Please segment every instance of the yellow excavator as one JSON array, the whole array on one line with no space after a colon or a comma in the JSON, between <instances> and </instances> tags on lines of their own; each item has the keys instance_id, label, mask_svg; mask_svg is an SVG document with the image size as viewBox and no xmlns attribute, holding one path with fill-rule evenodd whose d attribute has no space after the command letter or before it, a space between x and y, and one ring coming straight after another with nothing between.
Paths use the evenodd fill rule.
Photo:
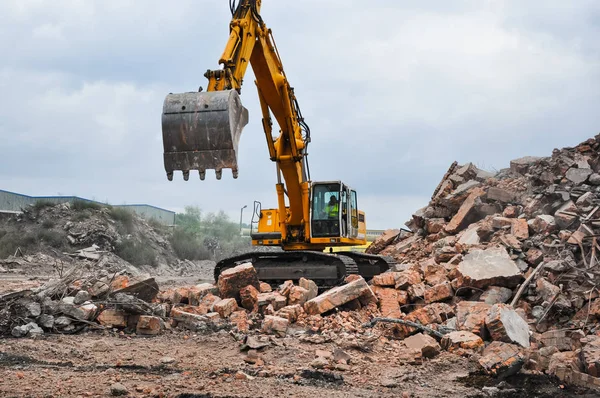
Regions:
<instances>
[{"instance_id":1,"label":"yellow excavator","mask_svg":"<svg viewBox=\"0 0 600 398\"><path fill-rule=\"evenodd\" d=\"M182 171L183 179L187 181L191 170L198 170L200 179L204 181L207 169L215 169L216 179L221 179L223 169L232 168L233 178L238 176L237 150L242 129L248 122L248 110L241 105L240 95L243 79L248 66L252 65L262 114L262 123L270 157L276 166L277 208L263 209L259 202L255 201L251 237L253 246L279 246L284 250L274 251L259 250L219 261L215 269L215 281L223 270L243 262L252 261L261 280L272 283L304 277L315 281L322 287L338 285L349 274L360 274L367 279L388 269L394 262L390 258L349 251L330 253L323 252L327 247L364 245L366 241L365 213L359 210L356 191L340 181L311 182L307 158L311 139L310 130L302 115L293 89L287 80L271 30L267 28L260 14L261 0L229 0L232 16L229 39L219 62L223 69L207 71L204 75L208 80L207 90L203 91L167 95L163 106L162 123L165 171L169 180L173 179L174 171ZM273 137L273 116L279 128L278 136Z\"/></svg>"}]
</instances>

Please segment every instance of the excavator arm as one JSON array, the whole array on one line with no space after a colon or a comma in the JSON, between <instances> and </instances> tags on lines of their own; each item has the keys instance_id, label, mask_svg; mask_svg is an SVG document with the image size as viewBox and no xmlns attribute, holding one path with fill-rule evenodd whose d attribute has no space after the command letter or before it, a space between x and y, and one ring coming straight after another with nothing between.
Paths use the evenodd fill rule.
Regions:
<instances>
[{"instance_id":1,"label":"excavator arm","mask_svg":"<svg viewBox=\"0 0 600 398\"><path fill-rule=\"evenodd\" d=\"M200 178L204 180L206 169L214 169L219 180L223 168L231 168L235 179L237 175L237 147L242 129L247 122L247 112L238 98L249 62L253 67L262 114L262 122L270 158L276 163L278 206L282 242L303 242L310 236L309 209L310 178L307 161L307 146L310 141L310 130L302 118L294 92L287 79L271 31L266 26L260 15L261 0L241 0L237 5L230 1L233 16L230 25L230 35L219 63L223 69L206 71L205 76L208 80L207 92L169 94L165 100L163 111L163 134L165 167L168 178L172 179L174 170L182 170L184 179L189 179L189 170L199 170ZM279 126L279 134L274 138L272 115Z\"/></svg>"}]
</instances>

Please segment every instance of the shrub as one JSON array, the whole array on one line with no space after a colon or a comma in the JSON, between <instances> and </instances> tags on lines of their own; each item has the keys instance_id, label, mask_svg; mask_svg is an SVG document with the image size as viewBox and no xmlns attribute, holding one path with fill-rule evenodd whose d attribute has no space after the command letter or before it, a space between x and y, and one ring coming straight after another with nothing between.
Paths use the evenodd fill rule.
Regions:
<instances>
[{"instance_id":1,"label":"shrub","mask_svg":"<svg viewBox=\"0 0 600 398\"><path fill-rule=\"evenodd\" d=\"M71 207L71 208L75 210L80 211L88 209L96 210L100 210L103 206L98 203L95 202L84 200L77 199L72 202Z\"/></svg>"},{"instance_id":2,"label":"shrub","mask_svg":"<svg viewBox=\"0 0 600 398\"><path fill-rule=\"evenodd\" d=\"M146 241L138 242L132 239L125 239L118 243L117 242L115 253L123 259L134 265L150 265L154 267L158 265L156 252Z\"/></svg>"},{"instance_id":3,"label":"shrub","mask_svg":"<svg viewBox=\"0 0 600 398\"><path fill-rule=\"evenodd\" d=\"M169 239L175 253L180 259L195 260L206 260L211 258L210 252L200 241L194 234L181 228L177 228Z\"/></svg>"},{"instance_id":4,"label":"shrub","mask_svg":"<svg viewBox=\"0 0 600 398\"><path fill-rule=\"evenodd\" d=\"M65 237L64 232L60 231L56 231L47 229L44 229L37 232L37 240L46 244L49 246L56 248L61 248L65 242Z\"/></svg>"},{"instance_id":5,"label":"shrub","mask_svg":"<svg viewBox=\"0 0 600 398\"><path fill-rule=\"evenodd\" d=\"M130 211L123 208L111 207L109 211L110 216L116 221L120 223L123 228L120 232L132 233L134 230L134 216Z\"/></svg>"},{"instance_id":6,"label":"shrub","mask_svg":"<svg viewBox=\"0 0 600 398\"><path fill-rule=\"evenodd\" d=\"M42 227L48 229L50 229L54 227L55 226L55 222L54 221L50 219L47 219L42 222Z\"/></svg>"},{"instance_id":7,"label":"shrub","mask_svg":"<svg viewBox=\"0 0 600 398\"><path fill-rule=\"evenodd\" d=\"M38 212L45 208L54 206L56 204L55 203L49 200L43 199L38 199L40 200L36 200L33 205L33 209L37 212Z\"/></svg>"},{"instance_id":8,"label":"shrub","mask_svg":"<svg viewBox=\"0 0 600 398\"><path fill-rule=\"evenodd\" d=\"M0 239L0 258L5 258L11 255L14 255L17 249L19 248L23 251L25 251L36 244L36 237L32 235L25 233L5 233Z\"/></svg>"}]
</instances>

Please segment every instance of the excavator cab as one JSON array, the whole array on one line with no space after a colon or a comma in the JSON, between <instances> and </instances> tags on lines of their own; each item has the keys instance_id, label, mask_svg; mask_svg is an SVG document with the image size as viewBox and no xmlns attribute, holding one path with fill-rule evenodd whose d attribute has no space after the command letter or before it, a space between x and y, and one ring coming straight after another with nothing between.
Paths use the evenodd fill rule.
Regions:
<instances>
[{"instance_id":1,"label":"excavator cab","mask_svg":"<svg viewBox=\"0 0 600 398\"><path fill-rule=\"evenodd\" d=\"M357 205L357 196L355 191L339 181L331 182L313 182L311 190L311 238L347 238L354 239L358 238L359 232L359 220L360 216Z\"/></svg>"},{"instance_id":2,"label":"excavator cab","mask_svg":"<svg viewBox=\"0 0 600 398\"><path fill-rule=\"evenodd\" d=\"M238 174L237 155L239 139L243 128L248 122L248 110L242 106L238 92L234 90L194 92L178 94L168 94L164 102L162 117L162 127L164 151L164 164L168 180L173 180L174 170L182 170L184 180L188 181L190 170L198 170L200 179L204 181L206 169L215 169L217 179L221 179L223 169L228 168L232 169L233 177L237 178Z\"/></svg>"}]
</instances>

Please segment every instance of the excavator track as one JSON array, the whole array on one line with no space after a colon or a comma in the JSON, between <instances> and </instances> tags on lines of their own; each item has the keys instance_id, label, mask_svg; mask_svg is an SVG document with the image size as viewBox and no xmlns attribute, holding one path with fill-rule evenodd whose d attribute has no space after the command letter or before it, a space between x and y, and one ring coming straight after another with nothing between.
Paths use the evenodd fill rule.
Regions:
<instances>
[{"instance_id":1,"label":"excavator track","mask_svg":"<svg viewBox=\"0 0 600 398\"><path fill-rule=\"evenodd\" d=\"M358 272L364 279L369 280L374 276L385 272L392 268L396 263L394 258L387 256L383 256L358 252L344 251L336 253L348 257L350 257L358 265Z\"/></svg>"},{"instance_id":2,"label":"excavator track","mask_svg":"<svg viewBox=\"0 0 600 398\"><path fill-rule=\"evenodd\" d=\"M291 251L289 252L251 252L225 259L217 263L214 272L215 282L224 270L246 262L251 262L257 271L260 280L273 285L279 284L286 280L298 281L302 277L313 280L321 288L329 288L341 284L346 276L352 274L359 274L359 269L355 261L348 256L311 251Z\"/></svg>"}]
</instances>

